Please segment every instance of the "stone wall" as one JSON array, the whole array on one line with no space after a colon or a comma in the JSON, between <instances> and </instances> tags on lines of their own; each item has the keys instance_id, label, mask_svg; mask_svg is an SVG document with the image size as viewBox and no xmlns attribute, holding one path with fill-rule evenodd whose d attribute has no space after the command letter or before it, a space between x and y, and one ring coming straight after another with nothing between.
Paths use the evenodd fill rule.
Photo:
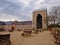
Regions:
<instances>
[{"instance_id":1,"label":"stone wall","mask_svg":"<svg viewBox=\"0 0 60 45\"><path fill-rule=\"evenodd\" d=\"M32 25L16 25L15 28L15 30L20 29L31 29L32 27ZM11 30L11 25L4 25L4 28L7 30Z\"/></svg>"}]
</instances>

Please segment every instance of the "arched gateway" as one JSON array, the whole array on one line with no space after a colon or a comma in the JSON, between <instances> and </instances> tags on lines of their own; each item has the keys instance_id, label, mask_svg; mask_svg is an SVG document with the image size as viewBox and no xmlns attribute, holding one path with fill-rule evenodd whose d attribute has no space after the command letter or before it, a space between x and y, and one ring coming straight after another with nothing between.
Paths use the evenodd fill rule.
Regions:
<instances>
[{"instance_id":1,"label":"arched gateway","mask_svg":"<svg viewBox=\"0 0 60 45\"><path fill-rule=\"evenodd\" d=\"M38 29L42 29L42 16L39 14L38 13L36 20L36 28Z\"/></svg>"},{"instance_id":2,"label":"arched gateway","mask_svg":"<svg viewBox=\"0 0 60 45\"><path fill-rule=\"evenodd\" d=\"M42 29L47 28L47 10L37 10L33 12L33 22L32 20L34 28L37 29Z\"/></svg>"}]
</instances>

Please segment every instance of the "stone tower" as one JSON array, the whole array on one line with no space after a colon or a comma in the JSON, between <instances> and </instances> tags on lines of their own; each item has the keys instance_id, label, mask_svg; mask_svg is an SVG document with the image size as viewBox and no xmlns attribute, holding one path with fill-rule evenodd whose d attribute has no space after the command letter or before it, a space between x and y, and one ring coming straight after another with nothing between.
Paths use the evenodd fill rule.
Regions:
<instances>
[{"instance_id":1,"label":"stone tower","mask_svg":"<svg viewBox=\"0 0 60 45\"><path fill-rule=\"evenodd\" d=\"M34 28L37 29L46 29L47 27L47 10L35 10L33 13L33 22L32 20L33 24L32 22Z\"/></svg>"}]
</instances>

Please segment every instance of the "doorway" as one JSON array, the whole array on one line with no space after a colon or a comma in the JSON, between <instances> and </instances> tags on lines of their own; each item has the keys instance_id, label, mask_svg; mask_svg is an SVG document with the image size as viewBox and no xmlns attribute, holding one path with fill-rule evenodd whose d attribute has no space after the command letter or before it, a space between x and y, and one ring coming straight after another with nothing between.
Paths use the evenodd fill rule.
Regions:
<instances>
[{"instance_id":1,"label":"doorway","mask_svg":"<svg viewBox=\"0 0 60 45\"><path fill-rule=\"evenodd\" d=\"M42 29L42 18L41 14L38 14L36 21L36 28L38 29Z\"/></svg>"}]
</instances>

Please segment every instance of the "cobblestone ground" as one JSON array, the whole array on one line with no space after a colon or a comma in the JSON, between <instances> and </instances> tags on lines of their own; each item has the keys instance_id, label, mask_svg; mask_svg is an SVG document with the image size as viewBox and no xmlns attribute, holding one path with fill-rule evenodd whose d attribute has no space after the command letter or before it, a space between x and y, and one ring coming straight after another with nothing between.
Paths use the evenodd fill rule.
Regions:
<instances>
[{"instance_id":1,"label":"cobblestone ground","mask_svg":"<svg viewBox=\"0 0 60 45\"><path fill-rule=\"evenodd\" d=\"M21 32L17 31L13 31L15 32L11 32L11 40L12 44L10 45L57 45L54 43L54 39L53 35L50 34L50 31L46 31L40 32L37 34L32 34L32 36L30 37L23 37L21 36Z\"/></svg>"}]
</instances>

